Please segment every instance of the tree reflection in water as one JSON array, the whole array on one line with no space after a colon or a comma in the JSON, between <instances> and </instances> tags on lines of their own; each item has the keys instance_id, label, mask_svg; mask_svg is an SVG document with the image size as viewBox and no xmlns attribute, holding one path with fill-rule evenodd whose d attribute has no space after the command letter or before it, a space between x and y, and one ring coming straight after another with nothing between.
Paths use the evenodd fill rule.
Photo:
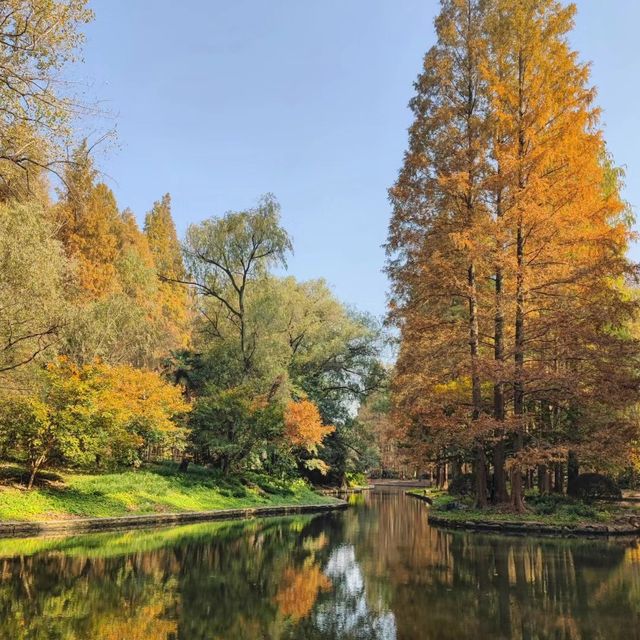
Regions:
<instances>
[{"instance_id":1,"label":"tree reflection in water","mask_svg":"<svg viewBox=\"0 0 640 640\"><path fill-rule=\"evenodd\" d=\"M517 639L640 638L640 551L635 543L502 537L446 532L428 527L425 506L398 493L376 493L356 500L349 511L324 515L187 526L167 530L81 536L62 540L41 539L0 541L0 638L23 639L234 639L412 639L513 638Z\"/></svg>"}]
</instances>

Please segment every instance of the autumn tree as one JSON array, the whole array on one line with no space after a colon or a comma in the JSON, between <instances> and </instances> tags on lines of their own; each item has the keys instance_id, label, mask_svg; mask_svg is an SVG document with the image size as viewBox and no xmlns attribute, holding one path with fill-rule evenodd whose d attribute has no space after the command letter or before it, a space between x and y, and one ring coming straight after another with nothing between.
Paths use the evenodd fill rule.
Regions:
<instances>
[{"instance_id":1,"label":"autumn tree","mask_svg":"<svg viewBox=\"0 0 640 640\"><path fill-rule=\"evenodd\" d=\"M307 453L316 454L324 438L335 431L335 426L324 425L317 406L306 398L298 401L290 401L286 406L284 416L284 435L286 440L291 446L304 449ZM328 469L327 465L317 458L313 458L305 463L308 467L318 469L325 474Z\"/></svg>"},{"instance_id":2,"label":"autumn tree","mask_svg":"<svg viewBox=\"0 0 640 640\"><path fill-rule=\"evenodd\" d=\"M178 387L169 384L156 373L127 366L112 367L104 364L76 365L63 357L48 364L33 381L30 392L17 392L3 397L0 403L0 441L16 458L26 460L30 473L28 488L32 486L37 473L48 464L54 463L85 467L97 464L132 464L144 458L145 449L163 447L181 449L186 435L179 420L189 409Z\"/></svg>"},{"instance_id":3,"label":"autumn tree","mask_svg":"<svg viewBox=\"0 0 640 640\"><path fill-rule=\"evenodd\" d=\"M175 348L183 348L188 345L190 316L189 302L189 293L183 286L176 282L185 278L185 269L181 247L177 234L171 211L171 199L169 194L165 194L160 201L155 202L151 210L146 214L144 224L144 232L153 256L156 273L161 280L160 289L160 294L162 302L162 311L167 331L171 334Z\"/></svg>"},{"instance_id":4,"label":"autumn tree","mask_svg":"<svg viewBox=\"0 0 640 640\"><path fill-rule=\"evenodd\" d=\"M555 459L564 452L554 447L552 421L581 405L583 413L595 415L595 399L600 398L615 412L629 403L627 390L634 386L630 366L610 367L617 357L629 365L634 361L636 344L620 339L619 331L633 317L634 305L625 300L619 284L633 273L625 254L630 235L618 189L607 189L605 151L587 65L579 63L566 38L573 25L574 7L547 0L532 2L496 3L487 21L490 49L486 71L496 132L492 150L499 175L496 181L501 191L499 230L508 242L500 247L505 255L500 260L509 267L513 317L513 415L515 420L514 459L511 474L513 508L523 510L520 462L535 463ZM617 392L608 386L614 376ZM609 425L614 432L621 426Z\"/></svg>"},{"instance_id":5,"label":"autumn tree","mask_svg":"<svg viewBox=\"0 0 640 640\"><path fill-rule=\"evenodd\" d=\"M86 140L73 152L73 162L65 166L64 187L55 211L60 236L69 256L77 263L78 298L94 300L104 297L117 289L117 276L115 263L118 253L118 234L120 223L120 215L113 193L104 183L98 182L98 172L95 168Z\"/></svg>"},{"instance_id":6,"label":"autumn tree","mask_svg":"<svg viewBox=\"0 0 640 640\"><path fill-rule=\"evenodd\" d=\"M61 164L66 158L62 148L70 136L71 119L81 110L60 78L61 70L76 58L78 49L83 39L80 27L91 20L93 14L87 7L87 0L4 0L0 5L0 45L2 53L2 64L0 72L0 175L2 197L21 198L31 191L30 181L37 182L41 169L48 169L59 173Z\"/></svg>"},{"instance_id":7,"label":"autumn tree","mask_svg":"<svg viewBox=\"0 0 640 640\"><path fill-rule=\"evenodd\" d=\"M628 447L630 429L623 416L636 388L637 345L625 329L636 313L635 301L625 294L625 284L635 273L625 254L630 237L629 219L619 195L620 185L604 147L587 66L579 63L567 40L575 9L550 0L488 1L444 1L436 25L438 43L427 55L412 106L415 115L405 161L391 196L394 208L389 237L389 271L394 288L390 314L402 331L395 387L398 416L416 452L451 462L455 471L474 449L476 500L481 507L486 501L485 452L492 452L494 497L498 502L506 500L505 465L510 469L511 500L514 510L523 511L523 472L538 467L543 492L550 485L549 474L553 467L562 483L561 463L570 447L582 448L591 461L615 457Z\"/></svg>"},{"instance_id":8,"label":"autumn tree","mask_svg":"<svg viewBox=\"0 0 640 640\"><path fill-rule=\"evenodd\" d=\"M409 148L397 182L390 192L394 212L390 227L388 249L391 258L387 269L394 287L391 315L401 328L403 339L398 365L398 393L411 404L412 412L425 427L445 428L450 434L457 430L466 440L465 445L475 450L476 498L479 507L486 504L485 456L480 341L482 315L488 312L481 307L480 292L487 277L487 255L486 232L490 216L485 197L488 163L487 93L482 73L485 46L483 4L472 0L446 0L436 21L437 43L425 56L423 71L416 83L416 95L410 103L415 118L409 134ZM456 383L466 392L455 396L438 392L439 386Z\"/></svg>"}]
</instances>

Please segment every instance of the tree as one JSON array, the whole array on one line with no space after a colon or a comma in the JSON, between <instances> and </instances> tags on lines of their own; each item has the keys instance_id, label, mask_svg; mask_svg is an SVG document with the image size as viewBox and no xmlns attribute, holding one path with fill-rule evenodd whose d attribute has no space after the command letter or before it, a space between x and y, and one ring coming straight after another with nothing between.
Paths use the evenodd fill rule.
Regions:
<instances>
[{"instance_id":1,"label":"tree","mask_svg":"<svg viewBox=\"0 0 640 640\"><path fill-rule=\"evenodd\" d=\"M187 432L181 419L190 412L190 405L185 402L180 387L170 384L155 372L126 365L112 366L97 364L93 368L97 389L95 400L96 418L104 424L107 436L104 455L107 459L122 463L135 464L150 456L151 451L159 455L167 451L182 452L186 446Z\"/></svg>"},{"instance_id":2,"label":"tree","mask_svg":"<svg viewBox=\"0 0 640 640\"><path fill-rule=\"evenodd\" d=\"M253 389L252 395L276 396L282 401L307 399L318 407L322 422L336 426L336 431L323 440L323 446L317 453L317 459L335 468L332 474L340 484L358 456L358 424L353 421L354 408L373 390L378 387L385 374L379 360L380 346L380 330L371 319L352 312L336 299L324 281L297 282L293 277L278 278L266 274L249 288L244 300L246 333L255 337L250 380L245 385ZM176 377L185 384L189 394L197 396L238 386L244 378L243 363L238 347L236 327L226 316L217 318L214 331L211 321L218 302L209 298L202 301L203 316L196 326L194 342L199 354L183 354L175 360ZM295 453L303 470L308 468L312 454L298 446ZM360 451L362 461L367 453Z\"/></svg>"},{"instance_id":3,"label":"tree","mask_svg":"<svg viewBox=\"0 0 640 640\"><path fill-rule=\"evenodd\" d=\"M77 369L64 361L47 366L37 383L37 390L30 395L16 394L4 399L0 412L0 430L5 446L27 461L30 473L27 487L31 488L39 470L53 460L78 464L86 464L92 461L99 449L100 436L90 418L92 409L91 400L95 388L90 371Z\"/></svg>"},{"instance_id":4,"label":"tree","mask_svg":"<svg viewBox=\"0 0 640 640\"><path fill-rule=\"evenodd\" d=\"M248 469L252 464L259 467L261 454L265 454L271 446L278 446L282 439L283 416L281 403L268 402L261 398L255 401L251 399L251 390L246 387L233 387L228 389L211 388L196 401L191 417L192 440L195 446L198 458L202 461L212 463L226 473L236 472Z\"/></svg>"},{"instance_id":5,"label":"tree","mask_svg":"<svg viewBox=\"0 0 640 640\"><path fill-rule=\"evenodd\" d=\"M174 348L183 348L187 346L189 341L190 318L189 299L188 293L183 286L174 282L185 278L185 270L182 253L171 211L171 199L169 194L165 194L160 201L155 202L150 212L145 215L144 232L152 253L156 272L162 281L160 285L160 294L162 302L162 311L166 326L165 330L171 334Z\"/></svg>"},{"instance_id":6,"label":"tree","mask_svg":"<svg viewBox=\"0 0 640 640\"><path fill-rule=\"evenodd\" d=\"M445 0L436 22L438 42L425 56L423 71L415 84L417 93L411 102L415 120L410 130L408 151L398 179L389 194L394 208L387 245L390 258L388 269L394 288L391 316L401 329L403 341L398 364L400 391L414 407L420 403L420 420L453 431L464 427L465 445L475 448L476 502L481 507L486 504L485 445L487 423L481 419L484 412L481 383L483 365L480 344L482 313L479 290L487 276L487 230L489 215L484 195L489 168L488 125L486 90L481 71L485 53L484 23L484 4L471 0ZM457 379L468 380L468 396L459 396L454 404L442 406L443 395L432 392L439 385L450 383ZM418 388L413 389L416 378L421 378Z\"/></svg>"},{"instance_id":7,"label":"tree","mask_svg":"<svg viewBox=\"0 0 640 640\"><path fill-rule=\"evenodd\" d=\"M304 400L287 402L284 415L284 437L292 447L303 449L308 453L315 455L324 438L335 431L335 426L324 425L317 406L312 401ZM306 460L306 467L317 469L324 473L329 469L326 463L316 459Z\"/></svg>"},{"instance_id":8,"label":"tree","mask_svg":"<svg viewBox=\"0 0 640 640\"><path fill-rule=\"evenodd\" d=\"M290 238L280 224L280 206L272 195L262 197L256 208L241 212L230 212L221 218L212 218L188 228L185 243L186 266L190 277L185 279L175 278L170 280L192 286L199 295L203 296L214 304L204 312L213 334L220 333L220 323L224 321L230 324L237 342L237 348L242 365L242 375L246 378L252 373L256 344L256 336L248 326L246 300L256 282L263 278L271 265L286 264L286 253L292 249Z\"/></svg>"},{"instance_id":9,"label":"tree","mask_svg":"<svg viewBox=\"0 0 640 640\"><path fill-rule=\"evenodd\" d=\"M97 181L98 175L84 142L75 152L74 163L67 167L65 188L54 210L59 236L71 261L76 265L75 289L69 295L74 311L66 336L64 353L78 363L87 364L99 358L112 364L130 363L138 366L157 367L172 349L185 345L188 319L184 291L176 291L176 285L161 283L157 276L156 257L146 234L141 232L131 211L120 212L112 192L107 186Z\"/></svg>"},{"instance_id":10,"label":"tree","mask_svg":"<svg viewBox=\"0 0 640 640\"><path fill-rule=\"evenodd\" d=\"M87 7L87 0L4 0L0 5L0 43L2 50L2 64L0 76L0 178L3 184L3 197L22 197L30 190L29 178L33 173L36 177L42 168L54 170L63 159L61 144L69 138L71 119L79 110L60 79L60 71L74 59L84 36L78 28L92 19L92 13Z\"/></svg>"},{"instance_id":11,"label":"tree","mask_svg":"<svg viewBox=\"0 0 640 640\"><path fill-rule=\"evenodd\" d=\"M575 9L550 0L505 1L445 0L436 23L438 43L427 55L412 104L414 115L405 162L391 194L394 210L389 233L389 272L394 287L390 315L400 329L401 340L394 391L397 416L416 455L448 462L456 473L473 455L477 505L486 504L486 453L493 451L493 493L497 502L507 498L504 468L509 466L512 507L524 511L523 473L537 467L543 492L550 484L549 474L567 456L567 448L581 447L592 461L616 458L629 440L629 421L624 416L636 386L638 346L625 329L636 313L636 301L625 294L623 284L635 275L625 255L630 236L629 218L619 195L619 183L604 148L587 69L567 44Z\"/></svg>"},{"instance_id":12,"label":"tree","mask_svg":"<svg viewBox=\"0 0 640 640\"><path fill-rule=\"evenodd\" d=\"M636 345L615 335L634 315L633 305L624 300L615 284L632 275L632 268L625 256L630 230L621 215L625 209L616 188L607 190L604 148L587 65L578 63L566 37L573 25L574 6L563 7L549 0L513 3L497 2L486 25L491 45L486 73L496 131L492 152L500 172L497 181L502 191L500 227L509 242L501 248L511 274L513 325L513 413L515 421L515 458L511 468L512 502L515 510L522 510L521 462L536 464L562 454L550 432L555 430L552 419L580 405L595 417L597 411L593 402L606 387L612 359L625 353L627 364L635 360ZM629 366L617 369L618 390L603 401L616 411L628 403L623 390L634 383ZM537 421L536 438L526 436ZM535 423L531 412L538 410Z\"/></svg>"},{"instance_id":13,"label":"tree","mask_svg":"<svg viewBox=\"0 0 640 640\"><path fill-rule=\"evenodd\" d=\"M115 263L118 255L118 237L120 229L120 215L113 193L105 184L97 182L98 173L93 164L86 141L73 152L73 162L65 166L64 178L65 188L55 210L60 238L64 245L68 254L77 264L78 298L83 298L89 301L103 298L118 289L117 276Z\"/></svg>"},{"instance_id":14,"label":"tree","mask_svg":"<svg viewBox=\"0 0 640 640\"><path fill-rule=\"evenodd\" d=\"M0 438L5 448L26 461L30 470L29 489L33 484L37 472L48 463L88 466L96 463L129 464L138 462L149 447L182 449L187 435L178 421L189 409L178 387L169 384L156 373L125 366L113 367L100 363L78 366L63 357L50 362L34 382L31 393L14 393L4 398L0 407Z\"/></svg>"},{"instance_id":15,"label":"tree","mask_svg":"<svg viewBox=\"0 0 640 640\"><path fill-rule=\"evenodd\" d=\"M58 340L65 323L67 311L64 298L65 285L71 272L62 247L55 237L55 228L47 219L41 206L33 202L21 204L9 203L0 204L0 375L5 375L32 362L52 350Z\"/></svg>"}]
</instances>

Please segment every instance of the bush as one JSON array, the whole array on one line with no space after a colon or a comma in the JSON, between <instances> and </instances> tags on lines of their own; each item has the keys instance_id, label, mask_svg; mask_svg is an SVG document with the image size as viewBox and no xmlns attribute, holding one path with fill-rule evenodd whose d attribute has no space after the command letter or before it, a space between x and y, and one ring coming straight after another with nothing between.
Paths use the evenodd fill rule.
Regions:
<instances>
[{"instance_id":1,"label":"bush","mask_svg":"<svg viewBox=\"0 0 640 640\"><path fill-rule=\"evenodd\" d=\"M360 487L367 486L368 482L365 473L347 472L346 475L347 482L350 487Z\"/></svg>"},{"instance_id":2,"label":"bush","mask_svg":"<svg viewBox=\"0 0 640 640\"><path fill-rule=\"evenodd\" d=\"M575 516L583 518L593 518L597 515L595 509L590 505L562 494L554 494L546 495L532 494L527 496L527 504L532 507L537 514L543 515Z\"/></svg>"},{"instance_id":3,"label":"bush","mask_svg":"<svg viewBox=\"0 0 640 640\"><path fill-rule=\"evenodd\" d=\"M597 513L594 507L588 504L580 502L576 502L563 507L563 513L569 516L574 515L583 518L587 518L592 519L596 517Z\"/></svg>"},{"instance_id":4,"label":"bush","mask_svg":"<svg viewBox=\"0 0 640 640\"><path fill-rule=\"evenodd\" d=\"M620 489L613 480L606 476L595 473L585 473L579 475L575 484L575 494L577 498L584 500L607 499L619 500L623 497Z\"/></svg>"},{"instance_id":5,"label":"bush","mask_svg":"<svg viewBox=\"0 0 640 640\"><path fill-rule=\"evenodd\" d=\"M475 491L475 482L473 474L460 474L453 479L449 484L448 491L451 495L466 496L473 495Z\"/></svg>"}]
</instances>

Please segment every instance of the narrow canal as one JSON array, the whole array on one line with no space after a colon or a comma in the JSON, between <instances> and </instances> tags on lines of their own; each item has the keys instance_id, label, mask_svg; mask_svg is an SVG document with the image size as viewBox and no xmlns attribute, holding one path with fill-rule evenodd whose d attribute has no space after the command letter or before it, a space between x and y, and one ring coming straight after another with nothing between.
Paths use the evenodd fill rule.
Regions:
<instances>
[{"instance_id":1,"label":"narrow canal","mask_svg":"<svg viewBox=\"0 0 640 640\"><path fill-rule=\"evenodd\" d=\"M518 538L447 532L427 526L426 506L397 490L380 488L368 494L351 497L352 506L344 512L273 519L191 525L169 529L88 535L59 539L0 540L0 639L59 640L247 639L450 640L494 638L537 639L640 639L640 547L634 542Z\"/></svg>"}]
</instances>

